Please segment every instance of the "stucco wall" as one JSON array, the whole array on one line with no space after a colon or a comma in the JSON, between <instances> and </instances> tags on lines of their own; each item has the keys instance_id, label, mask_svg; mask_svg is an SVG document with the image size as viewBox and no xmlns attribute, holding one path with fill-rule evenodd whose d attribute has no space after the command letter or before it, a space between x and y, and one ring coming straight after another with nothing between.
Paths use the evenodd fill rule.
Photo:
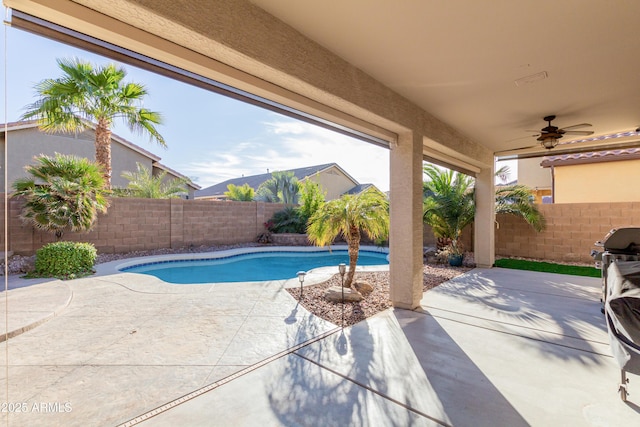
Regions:
<instances>
[{"instance_id":1,"label":"stucco wall","mask_svg":"<svg viewBox=\"0 0 640 427\"><path fill-rule=\"evenodd\" d=\"M49 134L41 132L34 128L24 129L14 130L9 133L9 144L7 148L8 157L10 161L8 165L8 176L9 188L17 178L27 176L24 167L30 164L34 164L33 157L42 154L51 156L57 153L70 154L95 160L94 132L89 130L78 134ZM119 176L124 171L136 171L136 161L141 163L151 171L151 159L129 148L117 143L112 143L112 187L126 187L129 181ZM4 137L0 142L0 152L4 153ZM5 191L3 181L0 185L0 191ZM4 157L0 158L4 166Z\"/></svg>"},{"instance_id":2,"label":"stucco wall","mask_svg":"<svg viewBox=\"0 0 640 427\"><path fill-rule=\"evenodd\" d=\"M555 190L554 203L627 202L640 201L640 186L636 184L640 176L640 159L632 160L560 166L555 166Z\"/></svg>"},{"instance_id":3,"label":"stucco wall","mask_svg":"<svg viewBox=\"0 0 640 427\"><path fill-rule=\"evenodd\" d=\"M226 202L172 199L153 199L113 198L107 214L99 216L97 223L92 231L85 233L65 233L62 240L80 241L93 243L100 253L115 253L173 247L183 247L192 245L225 244L254 242L258 234L264 230L263 224L277 211L284 207L280 204L257 202ZM31 255L44 244L54 241L53 235L36 230L22 223L19 217L22 201L9 199L9 250L17 254ZM0 243L4 244L3 223L0 227ZM0 208L4 209L4 202L0 200Z\"/></svg>"},{"instance_id":4,"label":"stucco wall","mask_svg":"<svg viewBox=\"0 0 640 427\"><path fill-rule=\"evenodd\" d=\"M541 160L540 158L533 158L531 159L519 159L517 162L518 167L517 172L517 178L518 184L522 184L534 189L550 189L552 184L551 172L549 168L544 168L540 166Z\"/></svg>"},{"instance_id":5,"label":"stucco wall","mask_svg":"<svg viewBox=\"0 0 640 427\"><path fill-rule=\"evenodd\" d=\"M356 184L336 167L333 167L309 178L307 178L320 184L323 190L326 191L325 200L331 200L339 198L342 194L354 187Z\"/></svg>"}]
</instances>

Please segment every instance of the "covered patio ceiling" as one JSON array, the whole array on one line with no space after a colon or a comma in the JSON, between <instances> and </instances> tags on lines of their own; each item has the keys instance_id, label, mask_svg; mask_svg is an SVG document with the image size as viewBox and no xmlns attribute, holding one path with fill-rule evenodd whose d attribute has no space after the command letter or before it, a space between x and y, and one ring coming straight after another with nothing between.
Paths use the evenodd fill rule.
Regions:
<instances>
[{"instance_id":1,"label":"covered patio ceiling","mask_svg":"<svg viewBox=\"0 0 640 427\"><path fill-rule=\"evenodd\" d=\"M575 0L558 1L552 0L478 2L474 0L433 1L327 0L322 2L278 0L251 0L252 2L424 109L469 138L503 157L518 156L523 157L640 145L640 138L635 131L640 125L640 33L636 19L640 14L640 2L606 2ZM628 137L570 143L580 137L565 135L552 151L541 148L534 134L548 124L542 118L549 115L557 115L553 125L560 127L589 123L594 133L590 138L619 133L634 133Z\"/></svg>"},{"instance_id":2,"label":"covered patio ceiling","mask_svg":"<svg viewBox=\"0 0 640 427\"><path fill-rule=\"evenodd\" d=\"M180 74L215 81L375 139L390 147L391 181L392 281L397 284L393 300L397 307L415 308L422 294L422 159L432 159L476 176L475 252L477 265L490 268L494 259L494 158L524 157L640 145L640 83L639 32L633 18L640 15L640 2L617 2L614 6L596 1L568 0L559 3L551 0L495 1L453 0L448 2L360 0L343 1L225 0L3 0L6 5L36 20L23 16L22 27L26 29L40 19L73 31L139 55L152 66L177 68ZM556 115L553 125L560 128L588 122L593 133L591 141L571 143L567 134L552 151L543 149L534 135L547 125L542 117ZM605 138L616 133L625 133L625 138Z\"/></svg>"}]
</instances>

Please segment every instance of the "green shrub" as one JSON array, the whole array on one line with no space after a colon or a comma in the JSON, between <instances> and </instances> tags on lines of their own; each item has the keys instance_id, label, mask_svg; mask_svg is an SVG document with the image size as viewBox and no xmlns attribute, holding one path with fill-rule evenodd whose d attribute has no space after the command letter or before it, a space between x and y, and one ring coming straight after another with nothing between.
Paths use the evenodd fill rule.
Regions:
<instances>
[{"instance_id":1,"label":"green shrub","mask_svg":"<svg viewBox=\"0 0 640 427\"><path fill-rule=\"evenodd\" d=\"M71 279L92 273L97 255L96 249L93 244L62 241L48 244L36 251L35 270L31 277L55 277L61 279Z\"/></svg>"},{"instance_id":2,"label":"green shrub","mask_svg":"<svg viewBox=\"0 0 640 427\"><path fill-rule=\"evenodd\" d=\"M306 233L306 221L301 218L298 208L288 207L280 211L275 212L269 221L273 224L270 229L275 233Z\"/></svg>"}]
</instances>

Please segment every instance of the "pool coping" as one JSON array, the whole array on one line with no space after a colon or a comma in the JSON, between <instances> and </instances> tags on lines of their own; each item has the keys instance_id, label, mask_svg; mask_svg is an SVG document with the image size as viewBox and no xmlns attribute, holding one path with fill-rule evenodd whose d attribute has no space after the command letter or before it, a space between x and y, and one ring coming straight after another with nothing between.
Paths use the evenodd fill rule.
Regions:
<instances>
[{"instance_id":1,"label":"pool coping","mask_svg":"<svg viewBox=\"0 0 640 427\"><path fill-rule=\"evenodd\" d=\"M348 245L333 245L324 247L308 246L280 246L246 247L236 248L217 251L174 254L152 255L118 260L96 265L96 272L93 277L113 275L133 275L140 276L144 274L121 270L141 264L157 263L173 260L185 261L191 260L225 258L239 255L257 253L284 252L329 252L335 250L348 250ZM306 272L305 280L303 286L311 286L327 280L338 272L336 266L314 268ZM245 282L216 282L188 285L189 286L199 286L241 283L256 283L275 282L282 283L284 288L301 287L298 278L294 278L265 281ZM356 272L373 271L388 271L390 265L366 266L357 265ZM365 245L360 247L360 251L382 253L389 254L389 248ZM174 284L156 279L171 286L186 286Z\"/></svg>"}]
</instances>

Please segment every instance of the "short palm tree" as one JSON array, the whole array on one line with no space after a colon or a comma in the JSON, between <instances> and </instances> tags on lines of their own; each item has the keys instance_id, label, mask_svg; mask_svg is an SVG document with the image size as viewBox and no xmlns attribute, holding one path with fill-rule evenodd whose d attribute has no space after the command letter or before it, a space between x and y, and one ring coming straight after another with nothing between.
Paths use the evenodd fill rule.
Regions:
<instances>
[{"instance_id":1,"label":"short palm tree","mask_svg":"<svg viewBox=\"0 0 640 427\"><path fill-rule=\"evenodd\" d=\"M338 199L332 200L324 204L311 216L307 230L309 238L315 245L324 246L331 244L339 234L348 242L349 268L344 284L345 287L351 287L357 263L362 231L371 239L386 238L389 232L389 207L387 197L376 189L370 189L357 195L344 195Z\"/></svg>"},{"instance_id":2,"label":"short palm tree","mask_svg":"<svg viewBox=\"0 0 640 427\"><path fill-rule=\"evenodd\" d=\"M423 215L424 222L431 226L436 237L444 239L450 244L453 252L459 254L461 250L459 240L463 229L474 220L475 212L473 181L472 177L449 170L442 170L431 164L424 166L424 171L429 179L425 181L423 189L425 195Z\"/></svg>"},{"instance_id":3,"label":"short palm tree","mask_svg":"<svg viewBox=\"0 0 640 427\"><path fill-rule=\"evenodd\" d=\"M21 215L23 221L39 229L54 233L59 240L65 231L87 231L91 229L97 218L98 213L105 213L109 205L106 197L107 191L104 186L103 172L100 166L84 158L68 155L57 154L53 157L41 156L36 158L36 164L25 167L30 176L16 180L13 184L15 191L11 197L23 197L25 202Z\"/></svg>"},{"instance_id":4,"label":"short palm tree","mask_svg":"<svg viewBox=\"0 0 640 427\"><path fill-rule=\"evenodd\" d=\"M147 134L161 145L166 146L165 142L155 126L162 121L160 114L141 107L141 103L147 92L143 85L135 83L127 83L123 81L126 75L125 68L118 68L113 64L97 68L78 59L59 59L58 64L63 73L62 77L55 79L45 79L35 86L39 99L26 107L22 119L37 119L41 129L47 132L75 132L83 130L88 126L88 122L95 122L95 158L98 164L102 165L107 188L111 186L111 130L114 120L121 119L134 131Z\"/></svg>"},{"instance_id":5,"label":"short palm tree","mask_svg":"<svg viewBox=\"0 0 640 427\"><path fill-rule=\"evenodd\" d=\"M237 186L234 184L229 184L226 189L229 190L224 193L229 200L238 201L252 201L255 196L255 190L246 183L241 186Z\"/></svg>"},{"instance_id":6,"label":"short palm tree","mask_svg":"<svg viewBox=\"0 0 640 427\"><path fill-rule=\"evenodd\" d=\"M455 253L461 253L458 241L463 229L473 221L475 216L474 187L474 181L472 177L454 171L441 169L428 163L423 169L428 178L423 185L425 199L423 215L424 222L431 226L436 236L450 242L451 248ZM496 187L495 208L496 213L505 213L519 216L526 220L536 231L541 231L545 226L544 218L533 202L533 197L530 189L523 185L504 185ZM495 175L505 180L509 173L508 169L502 168Z\"/></svg>"},{"instance_id":7,"label":"short palm tree","mask_svg":"<svg viewBox=\"0 0 640 427\"><path fill-rule=\"evenodd\" d=\"M281 171L277 172L273 172L271 178L261 184L257 189L255 199L261 201L273 203L297 204L299 199L300 185L293 172Z\"/></svg>"},{"instance_id":8,"label":"short palm tree","mask_svg":"<svg viewBox=\"0 0 640 427\"><path fill-rule=\"evenodd\" d=\"M166 179L167 172L163 171L156 175L152 175L149 169L140 163L137 163L137 172L132 172L126 171L120 175L129 181L125 194L131 197L160 199L177 198L188 192L186 185L189 181L187 178L182 178Z\"/></svg>"},{"instance_id":9,"label":"short palm tree","mask_svg":"<svg viewBox=\"0 0 640 427\"><path fill-rule=\"evenodd\" d=\"M509 214L518 216L522 218L538 232L542 231L546 225L545 218L539 210L534 202L534 197L530 188L524 185L518 184L512 184L508 185L496 186L496 201L495 210L496 214ZM496 171L496 176L500 177L505 182L510 172L509 167L505 166Z\"/></svg>"}]
</instances>

